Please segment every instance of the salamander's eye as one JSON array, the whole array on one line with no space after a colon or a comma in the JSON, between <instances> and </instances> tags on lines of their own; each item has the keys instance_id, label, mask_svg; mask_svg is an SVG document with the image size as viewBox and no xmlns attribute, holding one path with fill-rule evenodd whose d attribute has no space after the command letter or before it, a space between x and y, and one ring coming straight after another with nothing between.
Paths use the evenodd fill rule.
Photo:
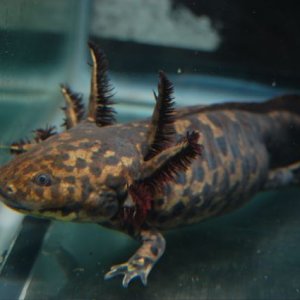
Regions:
<instances>
[{"instance_id":1,"label":"salamander's eye","mask_svg":"<svg viewBox=\"0 0 300 300\"><path fill-rule=\"evenodd\" d=\"M42 173L37 175L34 177L34 182L39 185L42 186L50 186L52 182L51 177L49 174L46 174Z\"/></svg>"}]
</instances>

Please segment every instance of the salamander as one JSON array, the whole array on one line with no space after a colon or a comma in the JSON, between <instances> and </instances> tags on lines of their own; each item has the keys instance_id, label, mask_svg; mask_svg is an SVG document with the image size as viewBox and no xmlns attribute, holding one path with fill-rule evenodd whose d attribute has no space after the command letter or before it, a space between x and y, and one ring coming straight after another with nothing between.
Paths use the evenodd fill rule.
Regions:
<instances>
[{"instance_id":1,"label":"salamander","mask_svg":"<svg viewBox=\"0 0 300 300\"><path fill-rule=\"evenodd\" d=\"M159 72L158 90L154 94L155 103L152 118L125 124L116 124L116 114L113 107L112 90L108 75L108 61L102 50L94 43L90 42L89 47L92 59L91 86L88 108L85 112L81 96L63 84L61 88L66 104L64 126L66 130L59 133L52 127L36 130L32 141L25 139L12 143L9 147L15 158L0 169L0 193L2 201L11 208L30 215L66 221L96 223L125 233L140 241L142 245L127 262L113 266L104 278L108 279L119 275L123 277L123 286L127 287L133 278L138 277L146 286L148 274L165 251L164 231L194 223L229 212L247 203L256 192L291 185L300 186L300 96L288 95L275 98L262 103L227 103L175 109L173 85L163 71Z\"/></svg>"}]
</instances>

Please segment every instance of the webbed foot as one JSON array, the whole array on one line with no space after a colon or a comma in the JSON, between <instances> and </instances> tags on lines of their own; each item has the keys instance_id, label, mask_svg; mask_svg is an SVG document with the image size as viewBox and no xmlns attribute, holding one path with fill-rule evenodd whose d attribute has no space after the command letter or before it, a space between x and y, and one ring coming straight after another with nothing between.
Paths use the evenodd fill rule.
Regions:
<instances>
[{"instance_id":1,"label":"webbed foot","mask_svg":"<svg viewBox=\"0 0 300 300\"><path fill-rule=\"evenodd\" d=\"M154 265L162 255L165 249L165 241L161 234L154 230L147 230L140 232L140 237L142 241L142 245L132 257L128 261L128 262L112 266L110 271L105 275L105 279L110 279L117 276L122 275L123 277L122 285L126 288L133 279L139 277L145 287L147 283L147 278Z\"/></svg>"},{"instance_id":2,"label":"webbed foot","mask_svg":"<svg viewBox=\"0 0 300 300\"><path fill-rule=\"evenodd\" d=\"M145 287L147 283L147 278L149 273L151 270L153 263L149 262L147 264L145 258L140 258L138 259L131 259L126 263L121 264L112 266L110 271L105 275L105 279L110 279L114 277L122 275L123 279L122 284L124 288L127 288L130 282L134 279L139 277Z\"/></svg>"}]
</instances>

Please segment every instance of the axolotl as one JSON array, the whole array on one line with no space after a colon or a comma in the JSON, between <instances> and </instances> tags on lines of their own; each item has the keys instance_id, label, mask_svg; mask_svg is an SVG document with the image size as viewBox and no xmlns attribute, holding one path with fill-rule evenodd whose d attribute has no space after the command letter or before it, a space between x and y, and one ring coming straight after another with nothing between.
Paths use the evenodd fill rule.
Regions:
<instances>
[{"instance_id":1,"label":"axolotl","mask_svg":"<svg viewBox=\"0 0 300 300\"><path fill-rule=\"evenodd\" d=\"M81 95L72 91L68 86L62 85L61 89L65 100L65 131L57 133L53 127L37 129L33 140L23 140L10 144L10 151L17 156L0 170L0 194L3 202L11 208L23 213L35 216L67 221L96 223L125 233L140 241L142 245L127 262L113 266L105 276L106 280L119 275L123 276L123 286L127 287L133 278L138 277L146 286L148 274L165 251L165 240L161 232L184 225L197 223L208 218L229 212L245 204L259 191L290 185L300 185L300 96L288 95L275 98L262 103L227 103L175 109L172 84L164 72L159 71L158 91L154 93L155 105L151 119L116 125L116 115L113 107L112 90L108 76L108 61L102 50L95 43L89 42L92 63L91 88L87 112L85 113Z\"/></svg>"}]
</instances>

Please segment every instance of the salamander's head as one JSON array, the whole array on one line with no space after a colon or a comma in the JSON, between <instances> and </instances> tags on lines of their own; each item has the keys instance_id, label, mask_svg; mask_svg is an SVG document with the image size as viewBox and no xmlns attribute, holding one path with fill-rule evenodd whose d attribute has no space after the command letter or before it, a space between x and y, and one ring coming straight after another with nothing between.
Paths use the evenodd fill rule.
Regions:
<instances>
[{"instance_id":1,"label":"salamander's head","mask_svg":"<svg viewBox=\"0 0 300 300\"><path fill-rule=\"evenodd\" d=\"M115 216L118 212L120 204L126 196L126 184L124 172L133 163L134 159L118 152L122 147L122 137L118 138L106 129L107 135L101 138L101 129L99 133L100 139L94 138L92 130L83 128L81 132L71 130L55 136L44 142L35 146L32 150L18 156L4 167L0 168L0 196L5 204L14 209L29 214L57 219L91 221L96 222L105 221ZM129 144L125 148L132 153L133 149L128 149L134 146Z\"/></svg>"},{"instance_id":2,"label":"salamander's head","mask_svg":"<svg viewBox=\"0 0 300 300\"><path fill-rule=\"evenodd\" d=\"M125 221L137 226L144 222L157 192L161 193L165 184L175 179L179 172L184 172L196 157L201 155L202 149L198 142L199 134L194 131L189 132L178 141L178 134L190 129L191 122L187 120L178 126L178 133L175 125L176 115L173 98L173 86L164 73L159 72L158 93L153 93L156 102L150 123L142 122L123 125L115 124L115 119L110 85L107 74L107 62L104 54L94 44L89 43L93 64L92 71L91 90L88 110L85 115L80 96L65 86L61 86L66 104L64 110L66 131L60 134L53 135L51 128L36 131L34 141L38 143L31 149L30 144L17 143L16 148L23 151L30 149L29 151L16 157L13 161L0 169L0 196L5 204L16 210L29 214L59 219L98 222L108 221L123 213Z\"/></svg>"}]
</instances>

